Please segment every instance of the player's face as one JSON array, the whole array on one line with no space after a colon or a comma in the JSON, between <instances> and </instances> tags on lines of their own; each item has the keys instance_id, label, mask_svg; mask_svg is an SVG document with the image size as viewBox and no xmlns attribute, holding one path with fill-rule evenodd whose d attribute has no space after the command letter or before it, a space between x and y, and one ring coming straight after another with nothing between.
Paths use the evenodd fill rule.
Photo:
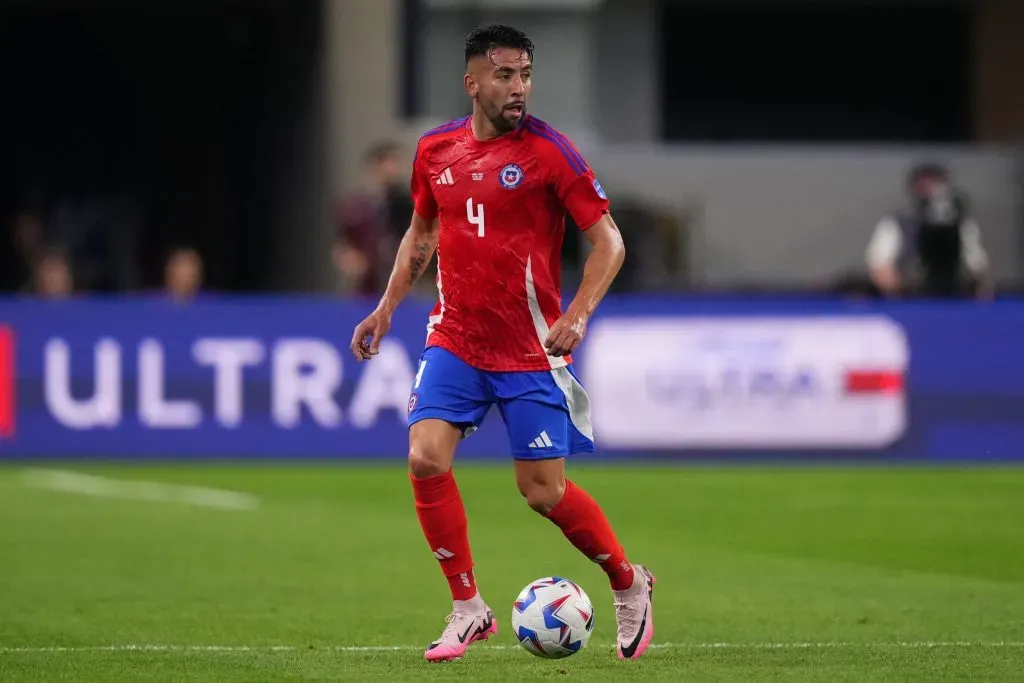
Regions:
<instances>
[{"instance_id":1,"label":"player's face","mask_svg":"<svg viewBox=\"0 0 1024 683\"><path fill-rule=\"evenodd\" d=\"M525 115L527 103L532 87L532 64L527 53L516 48L495 48L485 56L474 59L470 65L470 71L466 79L467 90L480 107L485 116L500 134L514 130Z\"/></svg>"}]
</instances>

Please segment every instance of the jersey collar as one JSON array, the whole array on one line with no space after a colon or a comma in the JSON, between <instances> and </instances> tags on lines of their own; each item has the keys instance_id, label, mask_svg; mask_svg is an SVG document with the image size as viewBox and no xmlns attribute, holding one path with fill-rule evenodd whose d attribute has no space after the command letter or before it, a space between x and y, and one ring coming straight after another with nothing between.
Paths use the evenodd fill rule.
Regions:
<instances>
[{"instance_id":1,"label":"jersey collar","mask_svg":"<svg viewBox=\"0 0 1024 683\"><path fill-rule=\"evenodd\" d=\"M472 115L468 118L464 128L465 137L467 144L471 147L479 149L485 149L500 144L516 140L521 138L531 117L528 112L521 120L519 125L515 130L492 139L482 141L477 139L473 133L472 128Z\"/></svg>"}]
</instances>

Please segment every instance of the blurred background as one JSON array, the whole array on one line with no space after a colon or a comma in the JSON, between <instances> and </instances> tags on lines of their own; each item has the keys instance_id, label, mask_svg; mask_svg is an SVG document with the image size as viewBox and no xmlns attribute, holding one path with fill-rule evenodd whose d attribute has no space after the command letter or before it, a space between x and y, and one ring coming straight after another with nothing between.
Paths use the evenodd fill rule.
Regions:
<instances>
[{"instance_id":1,"label":"blurred background","mask_svg":"<svg viewBox=\"0 0 1024 683\"><path fill-rule=\"evenodd\" d=\"M0 9L0 193L2 284L6 291L59 297L67 293L173 291L377 293L407 220L409 162L419 133L470 110L461 85L463 36L477 24L499 20L526 29L538 46L533 112L572 136L611 193L631 254L616 290L876 293L870 272L888 259L906 270L905 289L929 287L922 274L918 244L868 250L883 217L921 210L922 190L907 179L921 166L947 181L963 205L939 222L976 221L984 253L963 260L967 276L986 276L989 288L1008 295L1022 288L1024 178L1019 143L1024 133L1024 98L1017 79L1024 64L1024 9L1010 0L805 1L603 0L154 0L144 3L122 0L7 0ZM936 237L923 265L938 271L960 246ZM565 240L568 285L582 260L579 240Z\"/></svg>"}]
</instances>

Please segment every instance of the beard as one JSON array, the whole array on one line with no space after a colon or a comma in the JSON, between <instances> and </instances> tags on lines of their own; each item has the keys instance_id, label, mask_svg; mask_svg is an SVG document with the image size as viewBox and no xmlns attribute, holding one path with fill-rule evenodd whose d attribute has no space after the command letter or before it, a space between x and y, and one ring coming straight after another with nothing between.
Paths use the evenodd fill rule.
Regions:
<instances>
[{"instance_id":1,"label":"beard","mask_svg":"<svg viewBox=\"0 0 1024 683\"><path fill-rule=\"evenodd\" d=\"M525 120L526 114L526 107L524 103L522 112L519 117L510 116L510 112L505 110L503 105L498 105L491 103L481 103L485 117L491 122L497 132L502 134L514 131Z\"/></svg>"}]
</instances>

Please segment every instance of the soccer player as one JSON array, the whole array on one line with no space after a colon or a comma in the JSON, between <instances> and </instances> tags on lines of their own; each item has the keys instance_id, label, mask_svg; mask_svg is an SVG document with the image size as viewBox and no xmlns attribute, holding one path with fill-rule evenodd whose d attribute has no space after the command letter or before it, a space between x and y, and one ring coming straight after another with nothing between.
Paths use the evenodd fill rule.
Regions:
<instances>
[{"instance_id":1,"label":"soccer player","mask_svg":"<svg viewBox=\"0 0 1024 683\"><path fill-rule=\"evenodd\" d=\"M530 507L560 528L568 541L606 572L613 590L619 658L632 659L644 654L653 633L652 597L654 576L642 565L631 564L597 501L565 477L565 456L594 451L589 399L571 366L571 354L585 334L588 321L623 263L624 247L604 190L576 148L564 135L526 111L531 90L533 44L522 31L495 24L472 32L466 40L464 86L473 103L473 114L428 131L418 142L412 177L414 212L380 305L354 330L351 347L359 362L374 358L395 310L437 250L439 301L429 319L428 334L409 402L409 468L417 515L430 548L448 581L455 605L442 634L424 653L429 662L461 658L470 644L496 633L498 623L478 590L471 557L466 514L451 468L457 444L478 427L491 407L497 405L511 442L518 488ZM576 297L561 312L560 256L567 210L593 246Z\"/></svg>"}]
</instances>

